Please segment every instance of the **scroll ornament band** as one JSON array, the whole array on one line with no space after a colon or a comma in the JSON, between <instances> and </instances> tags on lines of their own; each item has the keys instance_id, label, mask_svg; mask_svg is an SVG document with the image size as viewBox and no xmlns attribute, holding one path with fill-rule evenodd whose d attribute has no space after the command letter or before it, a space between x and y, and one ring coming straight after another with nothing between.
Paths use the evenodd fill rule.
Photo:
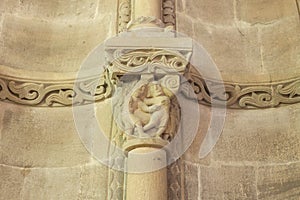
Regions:
<instances>
[{"instance_id":1,"label":"scroll ornament band","mask_svg":"<svg viewBox=\"0 0 300 200\"><path fill-rule=\"evenodd\" d=\"M103 75L99 81L99 77L91 78L87 80L83 80L78 82L73 81L57 83L57 82L48 83L36 82L37 81L30 82L14 79L9 79L0 77L0 100L8 102L30 106L51 107L55 107L77 105L87 104L92 103L96 101L100 101L110 97L113 91L109 79L106 79L106 75Z\"/></svg>"},{"instance_id":2,"label":"scroll ornament band","mask_svg":"<svg viewBox=\"0 0 300 200\"><path fill-rule=\"evenodd\" d=\"M59 81L46 82L33 80L29 81L23 80L19 78L11 78L0 75L0 100L3 101L30 106L53 107L90 104L90 103L102 101L110 97L114 91L116 78L114 74L118 76L133 71L134 68L141 69L137 66L166 66L165 72L171 71L181 73L188 62L177 52L161 50L137 50L119 55L118 59L114 59L102 76L92 77L77 81L73 80L57 82ZM225 102L228 108L239 109L252 109L277 107L290 104L300 103L300 78L277 83L250 84L234 83L227 83L211 80L207 80L202 77L194 70L191 68L184 72L187 82L180 86L183 94L189 99L192 95L183 88L192 86L195 93L200 104L211 106L213 98L217 102ZM225 87L225 99L220 98L223 97L221 87ZM154 67L152 72L158 72ZM167 82L164 84L172 84L172 82Z\"/></svg>"},{"instance_id":3,"label":"scroll ornament band","mask_svg":"<svg viewBox=\"0 0 300 200\"><path fill-rule=\"evenodd\" d=\"M300 103L300 79L290 80L283 82L279 83L257 84L226 83L208 80L203 79L199 74L193 72L189 72L187 76L188 81L192 86L197 96L197 99L200 104L211 105L213 98L217 103L220 102L223 106L225 101L228 108L237 109L249 109L268 108L277 107L290 104ZM225 95L226 99L220 98L225 96L221 94L221 85L225 90ZM189 95L183 89L183 93L188 97Z\"/></svg>"},{"instance_id":4,"label":"scroll ornament band","mask_svg":"<svg viewBox=\"0 0 300 200\"><path fill-rule=\"evenodd\" d=\"M180 53L175 51L159 50L136 50L125 53L121 52L114 52L114 61L110 63L110 67L111 71L121 74L130 73L139 73L149 66L152 66L149 68L150 72L156 72L159 68L161 71L163 65L166 72L174 72L183 73L188 63L184 57Z\"/></svg>"}]
</instances>

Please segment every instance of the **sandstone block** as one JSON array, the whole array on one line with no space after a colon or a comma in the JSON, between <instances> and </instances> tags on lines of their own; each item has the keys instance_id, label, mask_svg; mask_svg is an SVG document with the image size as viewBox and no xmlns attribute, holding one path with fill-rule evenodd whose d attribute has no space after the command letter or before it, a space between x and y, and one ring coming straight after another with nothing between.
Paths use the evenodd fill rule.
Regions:
<instances>
[{"instance_id":1,"label":"sandstone block","mask_svg":"<svg viewBox=\"0 0 300 200\"><path fill-rule=\"evenodd\" d=\"M177 3L176 7L177 8L176 11L179 12L183 12L185 9L185 4L184 0L179 0L175 2Z\"/></svg>"},{"instance_id":2,"label":"sandstone block","mask_svg":"<svg viewBox=\"0 0 300 200\"><path fill-rule=\"evenodd\" d=\"M186 2L186 8L185 13L193 18L197 18L206 23L221 25L232 25L234 22L234 13L233 0L221 0L223 1L217 0L189 0L184 2Z\"/></svg>"},{"instance_id":3,"label":"sandstone block","mask_svg":"<svg viewBox=\"0 0 300 200\"><path fill-rule=\"evenodd\" d=\"M195 23L194 26L195 32L194 36L196 41L202 45L208 52L216 64L221 74L229 74L234 75L237 81L245 82L250 80L254 75L256 76L263 73L260 69L262 64L260 52L260 45L258 35L258 30L255 28L239 28L235 27L229 28L216 28L204 25L203 23ZM247 73L247 76L244 74Z\"/></svg>"},{"instance_id":4,"label":"sandstone block","mask_svg":"<svg viewBox=\"0 0 300 200\"><path fill-rule=\"evenodd\" d=\"M299 110L293 114L292 114L291 110L295 109L297 105L290 107L284 107L276 109L258 110L254 110L228 111L224 129L222 134L217 144L212 153L213 160L218 161L223 161L228 162L232 161L239 162L244 161L268 163L277 163L299 161L300 159L300 151L299 147L300 141L300 135L295 129L296 120L292 121L287 120L293 115L295 119L299 119Z\"/></svg>"},{"instance_id":5,"label":"sandstone block","mask_svg":"<svg viewBox=\"0 0 300 200\"><path fill-rule=\"evenodd\" d=\"M16 168L14 168L7 166L0 165L0 179L1 177L0 186L0 200L8 200L6 199L13 200L17 200L21 199L23 185L24 179L24 173L25 171L20 170Z\"/></svg>"},{"instance_id":6,"label":"sandstone block","mask_svg":"<svg viewBox=\"0 0 300 200\"><path fill-rule=\"evenodd\" d=\"M98 165L96 160L94 165L84 166L81 174L80 185L81 189L80 190L79 199L85 200L86 199L92 200L105 199L107 198L107 185L108 179L107 174L108 168L100 164L99 163Z\"/></svg>"},{"instance_id":7,"label":"sandstone block","mask_svg":"<svg viewBox=\"0 0 300 200\"><path fill-rule=\"evenodd\" d=\"M177 22L178 24L177 31L180 33L186 34L187 36L192 37L194 33L193 24L193 20L192 22L191 18L187 17L187 15L179 13L178 12L176 16L177 18Z\"/></svg>"},{"instance_id":8,"label":"sandstone block","mask_svg":"<svg viewBox=\"0 0 300 200\"><path fill-rule=\"evenodd\" d=\"M201 199L205 200L208 199L226 199L230 200L233 199L250 200L257 199L255 181L255 169L252 167L240 166L242 167L224 166L217 167L201 167L200 169L201 179L200 177L201 187Z\"/></svg>"},{"instance_id":9,"label":"sandstone block","mask_svg":"<svg viewBox=\"0 0 300 200\"><path fill-rule=\"evenodd\" d=\"M104 41L112 33L111 22L114 18L109 14L107 15L102 15L94 20L86 22L75 21L77 22L58 23L50 22L35 18L24 18L17 16L9 15L5 15L3 23L2 32L0 39L0 63L4 65L11 66L27 70L45 72L77 72L83 61L93 48Z\"/></svg>"},{"instance_id":10,"label":"sandstone block","mask_svg":"<svg viewBox=\"0 0 300 200\"><path fill-rule=\"evenodd\" d=\"M185 182L184 183L185 195L184 199L187 200L194 200L198 199L199 187L199 182L198 182L200 177L198 177L199 171L198 166L193 164L184 163Z\"/></svg>"},{"instance_id":11,"label":"sandstone block","mask_svg":"<svg viewBox=\"0 0 300 200\"><path fill-rule=\"evenodd\" d=\"M264 69L268 71L271 75L273 80L285 80L289 78L293 78L300 74L300 37L299 33L300 31L299 20L299 16L283 21L275 24L274 26L270 27L263 28L261 35L263 55Z\"/></svg>"},{"instance_id":12,"label":"sandstone block","mask_svg":"<svg viewBox=\"0 0 300 200\"><path fill-rule=\"evenodd\" d=\"M0 113L2 113L1 130L1 136L0 147L1 145L0 163L16 166L27 167L59 167L76 166L90 162L91 156L87 151L81 141L74 125L72 112L71 108L66 107L66 108L49 109L45 108L34 108L19 106L11 104L1 103Z\"/></svg>"},{"instance_id":13,"label":"sandstone block","mask_svg":"<svg viewBox=\"0 0 300 200\"><path fill-rule=\"evenodd\" d=\"M259 199L269 200L278 199L284 199L295 200L299 199L300 193L300 163L294 164L279 165L260 167L258 170L258 195Z\"/></svg>"},{"instance_id":14,"label":"sandstone block","mask_svg":"<svg viewBox=\"0 0 300 200\"><path fill-rule=\"evenodd\" d=\"M244 21L253 24L266 24L271 23L274 21L293 16L297 16L298 14L297 10L297 6L294 0L238 0L237 3L237 16L238 20Z\"/></svg>"},{"instance_id":15,"label":"sandstone block","mask_svg":"<svg viewBox=\"0 0 300 200\"><path fill-rule=\"evenodd\" d=\"M201 105L199 106L200 110L200 120L199 125L198 132L191 145L187 150L184 155L184 160L185 160L192 163L197 163L203 165L209 165L211 162L211 155L209 154L206 158L202 159L199 158L200 149L204 139L206 135L211 122L211 108Z\"/></svg>"},{"instance_id":16,"label":"sandstone block","mask_svg":"<svg viewBox=\"0 0 300 200\"><path fill-rule=\"evenodd\" d=\"M59 23L64 22L75 21L73 22L92 20L98 17L98 15L104 15L108 13L115 13L117 4L117 0L102 0L100 1L96 0L74 1L70 0L64 1L57 0L49 1L41 1L35 0L31 1L17 0L4 0L0 2L0 11L4 11L2 12L5 13L13 14L27 18L36 18L45 20L50 21L56 21Z\"/></svg>"},{"instance_id":17,"label":"sandstone block","mask_svg":"<svg viewBox=\"0 0 300 200\"><path fill-rule=\"evenodd\" d=\"M76 168L46 169L29 169L26 176L24 183L23 194L23 199L33 200L34 199L55 199L59 200L72 199L78 199L80 192L81 187L80 183L81 167Z\"/></svg>"}]
</instances>

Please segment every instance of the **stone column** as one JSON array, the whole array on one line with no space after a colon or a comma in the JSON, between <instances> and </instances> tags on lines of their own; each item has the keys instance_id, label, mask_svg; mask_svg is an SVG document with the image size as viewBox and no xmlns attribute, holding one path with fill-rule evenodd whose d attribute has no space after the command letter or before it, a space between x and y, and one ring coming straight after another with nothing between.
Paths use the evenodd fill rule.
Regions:
<instances>
[{"instance_id":1,"label":"stone column","mask_svg":"<svg viewBox=\"0 0 300 200\"><path fill-rule=\"evenodd\" d=\"M136 19L140 18L141 17L151 17L157 19L161 19L162 11L162 0L135 0L134 3L134 10L133 14L134 14L133 18Z\"/></svg>"},{"instance_id":2,"label":"stone column","mask_svg":"<svg viewBox=\"0 0 300 200\"><path fill-rule=\"evenodd\" d=\"M116 88L112 100L115 110L115 123L118 131L112 131L112 138L125 153L126 161L124 167L126 171L124 179L124 199L129 200L168 200L168 186L167 167L177 152L174 144L181 143L180 137L181 123L181 108L179 99L177 98L180 88L182 77L186 70L191 53L192 43L190 39L182 38L174 38L173 35L158 28L149 28L151 29L130 31L106 42L106 58L109 64L109 76L116 81ZM142 24L133 24L136 26L142 26L146 23L142 22ZM161 34L162 39L157 37L157 33ZM171 47L164 51L165 46Z\"/></svg>"},{"instance_id":3,"label":"stone column","mask_svg":"<svg viewBox=\"0 0 300 200\"><path fill-rule=\"evenodd\" d=\"M133 29L139 27L145 28L150 27L164 27L164 25L162 21L162 0L133 0L132 19L129 24L129 29Z\"/></svg>"},{"instance_id":4,"label":"stone column","mask_svg":"<svg viewBox=\"0 0 300 200\"><path fill-rule=\"evenodd\" d=\"M155 199L160 200L168 200L167 191L168 191L167 184L167 168L164 166L167 166L167 156L165 150L158 151L158 148L148 147L141 147L130 151L128 154L127 164L128 170L133 171L128 173L127 172L126 195L126 200L151 200ZM147 166L147 168L162 168L152 172L134 173L135 169L137 171L143 170L139 166L143 167Z\"/></svg>"}]
</instances>

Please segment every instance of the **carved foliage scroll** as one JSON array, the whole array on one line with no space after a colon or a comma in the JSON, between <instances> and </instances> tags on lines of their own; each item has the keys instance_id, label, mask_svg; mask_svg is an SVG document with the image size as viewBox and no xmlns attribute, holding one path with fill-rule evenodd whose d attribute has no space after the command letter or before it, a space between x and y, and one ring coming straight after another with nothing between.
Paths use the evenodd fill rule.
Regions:
<instances>
[{"instance_id":1,"label":"carved foliage scroll","mask_svg":"<svg viewBox=\"0 0 300 200\"><path fill-rule=\"evenodd\" d=\"M120 0L119 4L119 8L118 13L119 13L118 20L118 33L119 33L123 32L127 30L127 26L131 19L131 1L129 0Z\"/></svg>"},{"instance_id":2,"label":"carved foliage scroll","mask_svg":"<svg viewBox=\"0 0 300 200\"><path fill-rule=\"evenodd\" d=\"M175 30L176 21L175 10L175 0L164 0L163 3L163 22L164 22L166 26L173 26Z\"/></svg>"},{"instance_id":3,"label":"carved foliage scroll","mask_svg":"<svg viewBox=\"0 0 300 200\"><path fill-rule=\"evenodd\" d=\"M47 106L51 106L55 107L60 106L66 106L88 104L97 101L101 101L111 96L113 90L112 85L107 76L107 74L101 75L101 78L97 77L91 78L77 82L73 81L51 82L46 83L34 81L30 82L14 79L0 78L0 100L24 105L33 106L39 106L43 107Z\"/></svg>"},{"instance_id":4,"label":"carved foliage scroll","mask_svg":"<svg viewBox=\"0 0 300 200\"><path fill-rule=\"evenodd\" d=\"M124 53L118 51L114 52L114 61L110 65L110 69L120 74L124 74L129 72L132 73L139 73L143 71L148 67L149 72L154 72L158 69L162 69L161 66L165 66L164 67L165 72L173 72L175 71L180 72L184 72L185 68L188 63L185 58L183 58L179 52L162 50L135 50L130 52ZM147 66L151 66L150 68Z\"/></svg>"},{"instance_id":5,"label":"carved foliage scroll","mask_svg":"<svg viewBox=\"0 0 300 200\"><path fill-rule=\"evenodd\" d=\"M199 103L207 105L212 105L212 99L216 100L216 102L225 102L228 108L244 109L263 108L267 108L276 107L288 104L300 103L300 79L290 80L285 82L269 84L254 84L224 83L210 80L206 80L192 70L187 74L187 79L194 89L195 94L196 93ZM222 84L225 88L225 93L226 99L221 99L220 97L225 95L221 95L219 89ZM190 95L182 91L187 97Z\"/></svg>"}]
</instances>

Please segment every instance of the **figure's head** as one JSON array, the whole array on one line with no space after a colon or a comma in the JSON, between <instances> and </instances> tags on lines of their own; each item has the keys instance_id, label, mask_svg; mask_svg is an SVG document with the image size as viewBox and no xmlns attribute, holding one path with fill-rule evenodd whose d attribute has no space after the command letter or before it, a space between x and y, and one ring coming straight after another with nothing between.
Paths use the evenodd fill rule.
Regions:
<instances>
[{"instance_id":1,"label":"figure's head","mask_svg":"<svg viewBox=\"0 0 300 200\"><path fill-rule=\"evenodd\" d=\"M145 97L146 85L141 86L138 90L137 90L134 92L132 96L134 99L141 98Z\"/></svg>"},{"instance_id":2,"label":"figure's head","mask_svg":"<svg viewBox=\"0 0 300 200\"><path fill-rule=\"evenodd\" d=\"M154 82L150 84L149 87L149 91L148 96L150 96L155 97L164 95L163 89L162 89L161 85L156 82Z\"/></svg>"}]
</instances>

